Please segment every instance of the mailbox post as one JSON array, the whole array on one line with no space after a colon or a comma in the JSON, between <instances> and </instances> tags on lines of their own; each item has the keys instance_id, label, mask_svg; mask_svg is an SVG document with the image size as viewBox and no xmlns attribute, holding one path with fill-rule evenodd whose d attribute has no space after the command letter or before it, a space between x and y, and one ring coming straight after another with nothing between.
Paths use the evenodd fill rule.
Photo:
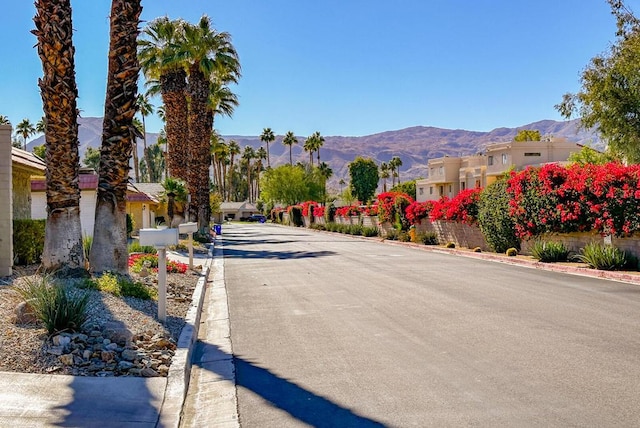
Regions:
<instances>
[{"instance_id":1,"label":"mailbox post","mask_svg":"<svg viewBox=\"0 0 640 428\"><path fill-rule=\"evenodd\" d=\"M198 226L196 222L189 222L187 223L183 223L179 225L179 232L188 234L188 240L189 262L189 269L193 271L193 233L198 231Z\"/></svg>"},{"instance_id":2,"label":"mailbox post","mask_svg":"<svg viewBox=\"0 0 640 428\"><path fill-rule=\"evenodd\" d=\"M158 318L163 324L166 320L166 247L172 245L177 245L178 241L178 229L140 229L139 234L139 240L141 245L151 245L158 249Z\"/></svg>"}]
</instances>

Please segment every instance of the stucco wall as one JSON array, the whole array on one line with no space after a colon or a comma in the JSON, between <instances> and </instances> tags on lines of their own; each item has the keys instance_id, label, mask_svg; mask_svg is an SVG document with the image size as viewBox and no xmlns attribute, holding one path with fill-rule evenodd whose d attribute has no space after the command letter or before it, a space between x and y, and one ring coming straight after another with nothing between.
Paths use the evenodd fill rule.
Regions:
<instances>
[{"instance_id":1,"label":"stucco wall","mask_svg":"<svg viewBox=\"0 0 640 428\"><path fill-rule=\"evenodd\" d=\"M0 125L0 202L0 237L0 276L8 276L12 274L13 255L13 237L12 212L13 208L12 195L12 170L11 137L12 129L10 125Z\"/></svg>"},{"instance_id":2,"label":"stucco wall","mask_svg":"<svg viewBox=\"0 0 640 428\"><path fill-rule=\"evenodd\" d=\"M12 198L13 204L13 219L31 219L31 182L30 180L31 174L16 167L14 167L12 172L13 192Z\"/></svg>"},{"instance_id":3,"label":"stucco wall","mask_svg":"<svg viewBox=\"0 0 640 428\"><path fill-rule=\"evenodd\" d=\"M80 217L83 236L93 236L93 231L95 218L96 192L95 190L85 190L87 189L81 191L80 205ZM42 191L32 192L31 213L32 219L47 219L46 204L46 192Z\"/></svg>"}]
</instances>

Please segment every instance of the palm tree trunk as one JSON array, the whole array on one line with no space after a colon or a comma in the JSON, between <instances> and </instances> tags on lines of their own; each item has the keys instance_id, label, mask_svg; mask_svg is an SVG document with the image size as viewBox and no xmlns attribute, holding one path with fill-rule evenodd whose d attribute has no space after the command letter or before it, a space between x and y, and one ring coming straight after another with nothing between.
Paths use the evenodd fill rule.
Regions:
<instances>
[{"instance_id":1,"label":"palm tree trunk","mask_svg":"<svg viewBox=\"0 0 640 428\"><path fill-rule=\"evenodd\" d=\"M149 171L149 182L151 182L151 165L150 154L148 150L147 144L146 133L146 128L145 117L146 116L142 115L142 119L143 129L142 133L143 135L143 157L145 162L147 166L147 171Z\"/></svg>"},{"instance_id":2,"label":"palm tree trunk","mask_svg":"<svg viewBox=\"0 0 640 428\"><path fill-rule=\"evenodd\" d=\"M36 28L33 32L37 38L38 54L42 62L44 76L38 81L43 102L43 108L47 125L45 132L46 158L46 182L47 218L42 262L43 268L47 271L72 271L85 269L79 206L80 192L78 181L79 165L77 109L76 101L78 94L75 78L74 49L72 41L72 12L69 0L35 0L36 14L34 18Z\"/></svg>"},{"instance_id":3,"label":"palm tree trunk","mask_svg":"<svg viewBox=\"0 0 640 428\"><path fill-rule=\"evenodd\" d=\"M134 168L135 181L138 183L140 182L139 167L139 162L137 150L137 139L135 135L136 134L132 135L132 149Z\"/></svg>"},{"instance_id":4,"label":"palm tree trunk","mask_svg":"<svg viewBox=\"0 0 640 428\"><path fill-rule=\"evenodd\" d=\"M292 167L292 147L293 146L289 145L290 159L290 164Z\"/></svg>"},{"instance_id":5,"label":"palm tree trunk","mask_svg":"<svg viewBox=\"0 0 640 428\"><path fill-rule=\"evenodd\" d=\"M166 123L165 127L166 131L167 144L166 148L167 154L166 161L167 175L171 177L187 181L188 160L188 152L185 145L188 140L188 109L186 94L186 73L182 68L163 75L160 77L162 97L166 112Z\"/></svg>"},{"instance_id":6,"label":"palm tree trunk","mask_svg":"<svg viewBox=\"0 0 640 428\"><path fill-rule=\"evenodd\" d=\"M133 143L133 121L136 111L137 83L139 75L139 65L137 57L137 42L139 18L142 9L139 0L113 0L110 18L110 39L107 89L103 127L101 152L93 240L90 256L92 272L110 271L124 275L128 274L128 263L126 217L126 199L129 165Z\"/></svg>"}]
</instances>

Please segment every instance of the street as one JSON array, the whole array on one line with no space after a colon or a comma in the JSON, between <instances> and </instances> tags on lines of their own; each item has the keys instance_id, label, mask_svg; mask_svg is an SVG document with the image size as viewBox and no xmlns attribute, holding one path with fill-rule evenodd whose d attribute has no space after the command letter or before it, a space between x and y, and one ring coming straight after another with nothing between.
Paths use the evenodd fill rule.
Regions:
<instances>
[{"instance_id":1,"label":"street","mask_svg":"<svg viewBox=\"0 0 640 428\"><path fill-rule=\"evenodd\" d=\"M223 248L241 427L249 427L484 426L545 427L554 426L640 426L640 288L633 285L531 269L344 236L265 224L224 224L220 241Z\"/></svg>"}]
</instances>

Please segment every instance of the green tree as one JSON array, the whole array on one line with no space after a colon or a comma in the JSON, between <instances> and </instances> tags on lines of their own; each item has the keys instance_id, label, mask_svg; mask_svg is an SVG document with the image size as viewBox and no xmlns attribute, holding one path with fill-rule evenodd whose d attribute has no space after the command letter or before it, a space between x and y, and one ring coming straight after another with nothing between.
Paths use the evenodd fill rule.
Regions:
<instances>
[{"instance_id":1,"label":"green tree","mask_svg":"<svg viewBox=\"0 0 640 428\"><path fill-rule=\"evenodd\" d=\"M157 183L161 182L165 166L164 152L159 144L153 144L146 148L146 153L144 157L146 160L140 160L140 171L144 181L151 183Z\"/></svg>"},{"instance_id":2,"label":"green tree","mask_svg":"<svg viewBox=\"0 0 640 428\"><path fill-rule=\"evenodd\" d=\"M319 173L323 180L323 200L326 204L327 196L326 183L329 178L333 175L333 171L326 162L320 162L317 168Z\"/></svg>"},{"instance_id":3,"label":"green tree","mask_svg":"<svg viewBox=\"0 0 640 428\"><path fill-rule=\"evenodd\" d=\"M28 118L24 118L16 127L16 133L22 137L23 143L23 150L27 151L27 139L36 133L36 129L32 122Z\"/></svg>"},{"instance_id":4,"label":"green tree","mask_svg":"<svg viewBox=\"0 0 640 428\"><path fill-rule=\"evenodd\" d=\"M46 130L46 117L43 116L36 124L35 127L36 132L38 133L45 134Z\"/></svg>"},{"instance_id":5,"label":"green tree","mask_svg":"<svg viewBox=\"0 0 640 428\"><path fill-rule=\"evenodd\" d=\"M369 158L364 158L359 156L352 162L349 165L350 182L351 192L358 200L365 204L369 202L373 197L377 188L379 180L378 168L375 162Z\"/></svg>"},{"instance_id":6,"label":"green tree","mask_svg":"<svg viewBox=\"0 0 640 428\"><path fill-rule=\"evenodd\" d=\"M393 192L400 192L405 193L410 196L415 200L416 198L416 180L411 180L403 183L399 183L390 190Z\"/></svg>"},{"instance_id":7,"label":"green tree","mask_svg":"<svg viewBox=\"0 0 640 428\"><path fill-rule=\"evenodd\" d=\"M289 148L290 165L293 165L292 160L292 146L299 143L297 139L292 131L288 131L285 135L282 141L283 145L290 147Z\"/></svg>"},{"instance_id":8,"label":"green tree","mask_svg":"<svg viewBox=\"0 0 640 428\"><path fill-rule=\"evenodd\" d=\"M42 159L45 159L46 157L46 145L44 144L41 145L33 147L32 151L34 154Z\"/></svg>"},{"instance_id":9,"label":"green tree","mask_svg":"<svg viewBox=\"0 0 640 428\"><path fill-rule=\"evenodd\" d=\"M398 182L399 185L400 181L400 168L403 164L403 163L400 157L396 156L394 156L389 162L389 166L391 170L392 174L392 185L395 186L395 179L397 176Z\"/></svg>"},{"instance_id":10,"label":"green tree","mask_svg":"<svg viewBox=\"0 0 640 428\"><path fill-rule=\"evenodd\" d=\"M273 131L269 128L264 128L262 133L260 137L260 140L265 143L267 156L267 167L270 168L269 142L270 143L276 140Z\"/></svg>"},{"instance_id":11,"label":"green tree","mask_svg":"<svg viewBox=\"0 0 640 428\"><path fill-rule=\"evenodd\" d=\"M37 36L37 51L42 63L43 75L38 82L40 89L47 126L45 134L46 154L46 182L47 216L42 264L45 271L61 270L84 270L84 256L80 215L79 163L77 108L76 100L78 95L75 77L74 48L72 40L73 29L70 0L37 0L35 4L36 14L34 21L36 29L32 31Z\"/></svg>"},{"instance_id":12,"label":"green tree","mask_svg":"<svg viewBox=\"0 0 640 428\"><path fill-rule=\"evenodd\" d=\"M263 201L288 205L292 205L307 200L319 200L322 196L322 178L319 173L315 169L289 165L285 164L275 168L267 169L261 179L261 197Z\"/></svg>"},{"instance_id":13,"label":"green tree","mask_svg":"<svg viewBox=\"0 0 640 428\"><path fill-rule=\"evenodd\" d=\"M380 170L379 173L380 177L383 181L383 192L387 192L387 180L390 176L390 169L388 164L384 162L382 162L380 166Z\"/></svg>"},{"instance_id":14,"label":"green tree","mask_svg":"<svg viewBox=\"0 0 640 428\"><path fill-rule=\"evenodd\" d=\"M536 130L528 130L524 129L519 131L518 131L517 135L514 137L514 141L518 142L537 141L541 141L542 135L541 137L540 131Z\"/></svg>"},{"instance_id":15,"label":"green tree","mask_svg":"<svg viewBox=\"0 0 640 428\"><path fill-rule=\"evenodd\" d=\"M520 242L516 235L514 218L509 215L510 208L509 205L510 197L506 190L508 186L507 180L509 175L505 175L487 187L482 191L478 205L478 220L479 226L488 243L494 251L501 253L505 252L509 248L520 249Z\"/></svg>"},{"instance_id":16,"label":"green tree","mask_svg":"<svg viewBox=\"0 0 640 428\"><path fill-rule=\"evenodd\" d=\"M160 196L161 201L167 203L167 215L169 218L169 222L168 226L172 226L175 215L178 208L187 202L187 189L183 180L167 177L162 184L164 189Z\"/></svg>"},{"instance_id":17,"label":"green tree","mask_svg":"<svg viewBox=\"0 0 640 428\"><path fill-rule=\"evenodd\" d=\"M8 117L4 115L0 115L0 125L10 124L10 121Z\"/></svg>"},{"instance_id":18,"label":"green tree","mask_svg":"<svg viewBox=\"0 0 640 428\"><path fill-rule=\"evenodd\" d=\"M100 150L91 147L87 147L83 160L84 165L92 169L97 172L99 168L100 162Z\"/></svg>"},{"instance_id":19,"label":"green tree","mask_svg":"<svg viewBox=\"0 0 640 428\"><path fill-rule=\"evenodd\" d=\"M617 39L607 51L594 57L581 73L581 89L575 94L565 93L561 102L554 107L567 119L577 112L580 116L582 126L586 128L597 128L611 150L623 154L627 161L633 163L640 163L640 96L640 72L638 68L640 61L640 23L624 4L623 0L607 0L617 21Z\"/></svg>"},{"instance_id":20,"label":"green tree","mask_svg":"<svg viewBox=\"0 0 640 428\"><path fill-rule=\"evenodd\" d=\"M141 123L142 124L141 131L143 143L143 159L145 164L147 165L146 169L148 172L151 168L150 167L151 160L149 157L150 153L147 149L146 126L146 117L154 113L154 107L150 102L148 94L138 94L136 101L136 106L140 115L142 120Z\"/></svg>"},{"instance_id":21,"label":"green tree","mask_svg":"<svg viewBox=\"0 0 640 428\"><path fill-rule=\"evenodd\" d=\"M232 175L234 171L234 163L236 155L241 153L240 147L235 140L230 140L228 144L228 151L230 159L230 165L229 169L230 171L230 175ZM231 178L229 181L229 187L227 200L231 200L234 190L233 181Z\"/></svg>"},{"instance_id":22,"label":"green tree","mask_svg":"<svg viewBox=\"0 0 640 428\"><path fill-rule=\"evenodd\" d=\"M572 152L569 156L568 161L572 163L576 163L581 165L594 164L607 164L605 163L620 161L617 157L609 151L605 152L601 152L588 146L583 146L579 152Z\"/></svg>"}]
</instances>

